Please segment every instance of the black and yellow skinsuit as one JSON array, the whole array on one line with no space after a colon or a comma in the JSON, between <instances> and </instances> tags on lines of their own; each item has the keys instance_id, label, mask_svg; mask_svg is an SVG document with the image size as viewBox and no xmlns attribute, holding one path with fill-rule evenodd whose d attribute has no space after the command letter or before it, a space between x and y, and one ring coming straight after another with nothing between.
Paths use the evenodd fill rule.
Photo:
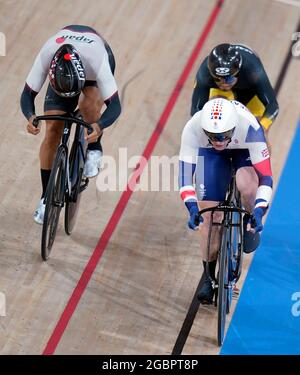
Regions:
<instances>
[{"instance_id":1,"label":"black and yellow skinsuit","mask_svg":"<svg viewBox=\"0 0 300 375\"><path fill-rule=\"evenodd\" d=\"M200 110L208 100L217 97L223 97L229 100L237 100L245 105L254 115L258 119L265 130L268 130L278 114L279 108L275 93L271 85L262 63L258 56L248 47L241 45L234 45L239 51L242 57L242 63L241 68L237 76L237 82L230 91L226 91L219 89L210 73L207 63L208 57L205 58L197 72L192 99L191 115Z\"/></svg>"}]
</instances>

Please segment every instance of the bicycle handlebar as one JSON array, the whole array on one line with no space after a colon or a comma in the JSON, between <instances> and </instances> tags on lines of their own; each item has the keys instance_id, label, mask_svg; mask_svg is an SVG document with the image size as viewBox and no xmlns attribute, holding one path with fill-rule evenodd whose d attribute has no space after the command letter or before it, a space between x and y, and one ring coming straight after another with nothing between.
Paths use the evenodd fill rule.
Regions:
<instances>
[{"instance_id":1,"label":"bicycle handlebar","mask_svg":"<svg viewBox=\"0 0 300 375\"><path fill-rule=\"evenodd\" d=\"M43 115L41 116L37 116L37 117L33 119L33 124L36 128L38 126L38 122L42 120L57 120L68 121L79 124L88 129L88 132L93 132L93 127L92 129L91 125L80 119L74 116L54 115Z\"/></svg>"},{"instance_id":2,"label":"bicycle handlebar","mask_svg":"<svg viewBox=\"0 0 300 375\"><path fill-rule=\"evenodd\" d=\"M203 209L199 211L198 215L201 216L203 213L211 211L231 212L235 212L242 213L249 215L252 219L253 218L252 214L248 212L248 211L238 207L234 207L225 205L217 205L219 206L215 206Z\"/></svg>"},{"instance_id":3,"label":"bicycle handlebar","mask_svg":"<svg viewBox=\"0 0 300 375\"><path fill-rule=\"evenodd\" d=\"M199 220L200 216L204 213L207 212L217 211L226 212L236 212L249 215L249 220L254 224L252 225L256 225L256 221L253 215L249 212L248 211L238 207L236 207L225 205L219 205L215 206L203 209L199 211L197 219Z\"/></svg>"}]
</instances>

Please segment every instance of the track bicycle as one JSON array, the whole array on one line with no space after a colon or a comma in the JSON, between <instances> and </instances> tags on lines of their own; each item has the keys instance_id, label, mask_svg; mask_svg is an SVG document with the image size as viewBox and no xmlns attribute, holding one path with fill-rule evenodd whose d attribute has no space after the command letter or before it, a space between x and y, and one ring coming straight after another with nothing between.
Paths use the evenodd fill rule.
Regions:
<instances>
[{"instance_id":1,"label":"track bicycle","mask_svg":"<svg viewBox=\"0 0 300 375\"><path fill-rule=\"evenodd\" d=\"M230 184L224 202L220 203L216 206L204 209L199 212L199 216L206 212L211 212L211 219L208 233L207 248L207 260L209 254L211 241L212 229L215 225L221 227L221 239L220 248L218 252L218 263L219 267L216 280L210 273L208 263L205 270L206 274L210 280L215 293L215 305L218 309L218 346L222 345L224 338L226 320L226 316L230 311L231 302L235 286L240 277L242 269L243 253L243 235L244 237L243 214L247 215L254 225L255 223L253 216L247 211L242 208L240 194L237 188L236 183L235 172L233 172ZM214 221L214 213L218 211L224 212L222 223Z\"/></svg>"},{"instance_id":2,"label":"track bicycle","mask_svg":"<svg viewBox=\"0 0 300 375\"><path fill-rule=\"evenodd\" d=\"M64 115L45 115L36 117L33 122L33 126L38 126L39 121L44 120L59 120L64 121L63 132L61 142L58 147L54 159L49 180L44 198L45 210L42 232L41 247L41 256L44 261L48 260L55 238L61 210L65 205L64 229L66 233L70 235L75 225L82 191L85 190L88 185L89 180L83 176L83 170L86 157L87 144L84 138L84 128L87 128L89 133L93 131L92 127L83 120L78 110ZM69 147L72 124L76 126L73 142L69 153Z\"/></svg>"}]
</instances>

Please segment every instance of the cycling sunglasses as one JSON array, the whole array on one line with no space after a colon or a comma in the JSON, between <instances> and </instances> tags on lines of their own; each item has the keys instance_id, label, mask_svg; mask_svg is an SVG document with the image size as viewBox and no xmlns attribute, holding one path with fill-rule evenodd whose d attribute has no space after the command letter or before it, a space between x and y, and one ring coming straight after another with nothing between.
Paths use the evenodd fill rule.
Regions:
<instances>
[{"instance_id":1,"label":"cycling sunglasses","mask_svg":"<svg viewBox=\"0 0 300 375\"><path fill-rule=\"evenodd\" d=\"M205 133L206 134L210 141L215 142L223 142L231 139L234 131L234 129L229 130L225 132L219 133L212 133L203 129Z\"/></svg>"},{"instance_id":2,"label":"cycling sunglasses","mask_svg":"<svg viewBox=\"0 0 300 375\"><path fill-rule=\"evenodd\" d=\"M231 75L230 76L220 77L214 77L215 82L218 83L222 84L222 83L226 84L230 84L234 83L234 82L237 77L235 74L235 76Z\"/></svg>"}]
</instances>

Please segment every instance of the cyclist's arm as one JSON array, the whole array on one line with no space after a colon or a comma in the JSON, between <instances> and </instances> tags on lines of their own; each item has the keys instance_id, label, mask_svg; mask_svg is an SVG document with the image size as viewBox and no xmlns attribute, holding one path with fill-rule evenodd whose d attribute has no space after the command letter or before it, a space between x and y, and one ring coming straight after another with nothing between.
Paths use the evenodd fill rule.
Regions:
<instances>
[{"instance_id":1,"label":"cyclist's arm","mask_svg":"<svg viewBox=\"0 0 300 375\"><path fill-rule=\"evenodd\" d=\"M107 128L114 123L119 116L121 112L121 105L118 93L117 85L114 77L112 73L109 64L108 57L109 56L105 55L97 76L97 84L104 102L107 107L97 122L101 129Z\"/></svg>"},{"instance_id":2,"label":"cyclist's arm","mask_svg":"<svg viewBox=\"0 0 300 375\"><path fill-rule=\"evenodd\" d=\"M48 71L46 63L44 61L44 57L42 60L42 50L36 58L33 65L31 70L26 79L26 82L23 91L21 95L20 103L23 114L28 119L35 114L35 107L34 102L36 96L41 89L46 79Z\"/></svg>"},{"instance_id":3,"label":"cyclist's arm","mask_svg":"<svg viewBox=\"0 0 300 375\"><path fill-rule=\"evenodd\" d=\"M112 96L104 101L107 107L100 118L97 122L101 129L107 128L108 127L114 123L119 116L121 112L121 107L120 98L119 100L118 92L115 92Z\"/></svg>"},{"instance_id":4,"label":"cyclist's arm","mask_svg":"<svg viewBox=\"0 0 300 375\"><path fill-rule=\"evenodd\" d=\"M34 102L35 98L38 93L32 90L26 83L21 96L20 103L22 111L25 117L29 120L29 118L35 114L35 107Z\"/></svg>"},{"instance_id":5,"label":"cyclist's arm","mask_svg":"<svg viewBox=\"0 0 300 375\"><path fill-rule=\"evenodd\" d=\"M201 110L204 105L209 99L210 86L208 81L210 80L210 74L207 67L207 59L205 59L203 63L201 65L196 75L194 86L193 95L192 94L191 116L193 116L197 111Z\"/></svg>"},{"instance_id":6,"label":"cyclist's arm","mask_svg":"<svg viewBox=\"0 0 300 375\"><path fill-rule=\"evenodd\" d=\"M259 184L256 196L255 204L255 208L260 207L264 209L268 208L272 195L273 180L270 161L269 151L266 143L263 129L260 126L255 132L256 142L250 141L249 146L249 152L251 161L254 168L257 174L259 180Z\"/></svg>"},{"instance_id":7,"label":"cyclist's arm","mask_svg":"<svg viewBox=\"0 0 300 375\"><path fill-rule=\"evenodd\" d=\"M279 111L278 103L276 99L276 95L271 85L267 75L262 65L261 65L257 71L253 75L253 81L255 85L257 95L261 102L264 104L265 108L264 114L260 120L261 125L263 126L265 130L268 130L277 116Z\"/></svg>"},{"instance_id":8,"label":"cyclist's arm","mask_svg":"<svg viewBox=\"0 0 300 375\"><path fill-rule=\"evenodd\" d=\"M181 198L190 212L193 207L198 208L196 193L195 188L193 183L197 160L198 150L197 138L194 133L192 124L191 119L186 125L183 131L181 141L181 145L179 157L179 185Z\"/></svg>"}]
</instances>

